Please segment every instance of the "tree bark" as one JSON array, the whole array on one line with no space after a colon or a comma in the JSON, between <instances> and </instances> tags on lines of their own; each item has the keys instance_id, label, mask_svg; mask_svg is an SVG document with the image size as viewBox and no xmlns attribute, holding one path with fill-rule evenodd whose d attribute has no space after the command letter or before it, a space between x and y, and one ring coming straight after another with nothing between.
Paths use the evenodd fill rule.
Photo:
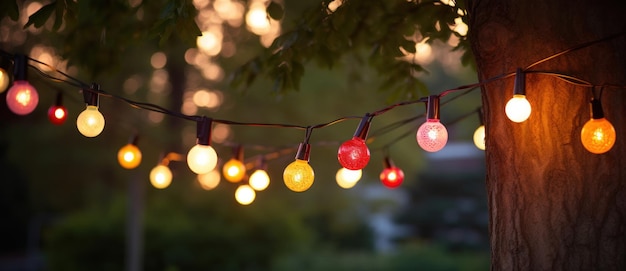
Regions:
<instances>
[{"instance_id":1,"label":"tree bark","mask_svg":"<svg viewBox=\"0 0 626 271\"><path fill-rule=\"evenodd\" d=\"M590 117L591 88L573 85L548 75L528 73L526 77L526 95L532 107L531 117L523 123L512 123L505 115L504 106L513 93L514 76L488 83L482 87L482 99L485 112L487 177L486 182L490 215L490 237L492 257L492 270L626 270L626 88L605 87L601 100L606 118L613 124L617 133L616 143L610 151L602 155L593 154L584 149L580 140L581 128ZM583 43L626 31L626 5L622 1L546 0L476 0L468 2L470 38L477 65L479 77L482 81L523 68L538 60ZM626 34L615 38L573 51L533 67L529 70L557 72L581 78L596 85L609 84L626 85Z\"/></svg>"}]
</instances>

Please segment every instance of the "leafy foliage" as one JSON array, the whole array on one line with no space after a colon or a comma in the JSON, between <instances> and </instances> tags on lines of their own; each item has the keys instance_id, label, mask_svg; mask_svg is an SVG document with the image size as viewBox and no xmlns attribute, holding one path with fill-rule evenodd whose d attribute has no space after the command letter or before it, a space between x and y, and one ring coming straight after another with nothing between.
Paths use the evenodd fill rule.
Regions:
<instances>
[{"instance_id":1,"label":"leafy foliage","mask_svg":"<svg viewBox=\"0 0 626 271\"><path fill-rule=\"evenodd\" d=\"M266 75L275 81L274 90L280 93L290 90L298 90L303 71L302 67L312 60L323 66L330 68L337 65L344 54L368 55L367 63L385 78L380 88L391 92L391 96L397 99L412 98L427 93L426 86L411 74L424 71L423 67L416 63L399 61L405 54L402 50L411 53L415 52L415 41L408 38L417 35L428 42L447 41L451 35L458 35L461 41L457 48L467 48L467 40L454 31L450 27L460 15L458 6L453 7L437 1L355 1L347 0L334 11L329 10L327 1L306 12L298 22L296 27L280 36L264 54L251 60L235 72L232 83L236 86L247 87L261 75ZM472 57L464 56L466 60Z\"/></svg>"}]
</instances>

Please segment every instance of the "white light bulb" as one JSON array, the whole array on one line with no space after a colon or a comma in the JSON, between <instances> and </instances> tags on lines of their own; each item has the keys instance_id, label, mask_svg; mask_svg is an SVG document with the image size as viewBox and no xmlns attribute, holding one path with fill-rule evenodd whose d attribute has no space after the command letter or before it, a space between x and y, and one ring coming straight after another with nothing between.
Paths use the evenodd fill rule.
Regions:
<instances>
[{"instance_id":1,"label":"white light bulb","mask_svg":"<svg viewBox=\"0 0 626 271\"><path fill-rule=\"evenodd\" d=\"M163 189L167 187L171 184L172 179L172 175L171 171L167 166L163 165L159 165L157 166L151 170L150 175L150 181L152 185L156 188L161 189Z\"/></svg>"},{"instance_id":2,"label":"white light bulb","mask_svg":"<svg viewBox=\"0 0 626 271\"><path fill-rule=\"evenodd\" d=\"M511 121L519 123L523 122L528 119L531 113L531 106L525 96L526 95L516 94L506 103L505 111L507 116Z\"/></svg>"},{"instance_id":3,"label":"white light bulb","mask_svg":"<svg viewBox=\"0 0 626 271\"><path fill-rule=\"evenodd\" d=\"M473 135L473 141L476 147L481 150L485 150L486 149L485 144L485 127L484 125L480 125L475 131Z\"/></svg>"},{"instance_id":4,"label":"white light bulb","mask_svg":"<svg viewBox=\"0 0 626 271\"><path fill-rule=\"evenodd\" d=\"M256 196L256 194L254 190L248 185L242 185L237 188L237 189L235 193L235 197L238 203L242 205L247 205L251 204L254 200Z\"/></svg>"},{"instance_id":5,"label":"white light bulb","mask_svg":"<svg viewBox=\"0 0 626 271\"><path fill-rule=\"evenodd\" d=\"M203 174L207 173L211 171L216 167L217 163L217 155L215 151L211 146L207 145L197 144L189 150L187 157L187 162L189 167L194 173L199 174Z\"/></svg>"},{"instance_id":6,"label":"white light bulb","mask_svg":"<svg viewBox=\"0 0 626 271\"><path fill-rule=\"evenodd\" d=\"M80 133L87 137L95 137L99 135L103 131L105 124L105 120L102 114L98 110L97 106L88 105L84 111L78 116L77 121L77 127Z\"/></svg>"},{"instance_id":7,"label":"white light bulb","mask_svg":"<svg viewBox=\"0 0 626 271\"><path fill-rule=\"evenodd\" d=\"M268 186L270 182L270 179L266 171L261 169L257 169L250 177L249 180L249 184L251 187L257 191L261 191L265 190Z\"/></svg>"},{"instance_id":8,"label":"white light bulb","mask_svg":"<svg viewBox=\"0 0 626 271\"><path fill-rule=\"evenodd\" d=\"M354 187L358 181L359 181L362 176L362 170L351 170L346 168L342 168L337 171L336 176L336 180L338 185L344 189L348 189Z\"/></svg>"}]
</instances>

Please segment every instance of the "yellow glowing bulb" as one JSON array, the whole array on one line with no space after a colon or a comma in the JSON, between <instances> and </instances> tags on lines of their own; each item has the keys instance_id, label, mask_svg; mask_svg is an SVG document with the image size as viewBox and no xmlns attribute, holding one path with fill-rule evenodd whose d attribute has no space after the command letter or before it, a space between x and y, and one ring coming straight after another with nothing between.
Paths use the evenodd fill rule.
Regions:
<instances>
[{"instance_id":1,"label":"yellow glowing bulb","mask_svg":"<svg viewBox=\"0 0 626 271\"><path fill-rule=\"evenodd\" d=\"M77 119L77 127L80 133L87 137L95 137L99 135L103 131L105 124L105 120L102 114L98 110L97 106L88 105L84 111L80 113Z\"/></svg>"},{"instance_id":2,"label":"yellow glowing bulb","mask_svg":"<svg viewBox=\"0 0 626 271\"><path fill-rule=\"evenodd\" d=\"M506 103L505 111L507 116L511 121L519 123L523 122L528 119L531 113L531 106L525 96L526 95L516 94Z\"/></svg>"},{"instance_id":3,"label":"yellow glowing bulb","mask_svg":"<svg viewBox=\"0 0 626 271\"><path fill-rule=\"evenodd\" d=\"M0 68L0 93L1 93L7 90L8 87L10 82L10 78L8 72L7 73L4 69Z\"/></svg>"},{"instance_id":4,"label":"yellow glowing bulb","mask_svg":"<svg viewBox=\"0 0 626 271\"><path fill-rule=\"evenodd\" d=\"M362 170L350 170L346 168L342 168L337 171L336 176L336 180L338 185L344 189L348 189L354 187L358 181L359 181L362 176Z\"/></svg>"},{"instance_id":5,"label":"yellow glowing bulb","mask_svg":"<svg viewBox=\"0 0 626 271\"><path fill-rule=\"evenodd\" d=\"M187 157L187 162L189 167L194 173L199 174L203 174L207 173L211 171L216 167L217 163L217 154L211 146L207 145L197 144L189 150Z\"/></svg>"},{"instance_id":6,"label":"yellow glowing bulb","mask_svg":"<svg viewBox=\"0 0 626 271\"><path fill-rule=\"evenodd\" d=\"M224 164L222 174L224 175L225 179L231 182L235 183L241 181L245 175L246 169L245 170L245 166L240 160L233 158L232 158Z\"/></svg>"},{"instance_id":7,"label":"yellow glowing bulb","mask_svg":"<svg viewBox=\"0 0 626 271\"><path fill-rule=\"evenodd\" d=\"M590 152L596 154L601 154L606 152L610 150L615 143L616 135L615 129L612 125L608 120L604 118L594 119L592 118L584 125L581 131L581 141L584 147Z\"/></svg>"},{"instance_id":8,"label":"yellow glowing bulb","mask_svg":"<svg viewBox=\"0 0 626 271\"><path fill-rule=\"evenodd\" d=\"M120 165L124 168L129 169L133 169L137 167L141 162L142 157L142 153L136 145L132 144L127 144L121 148L118 152L118 161Z\"/></svg>"},{"instance_id":9,"label":"yellow glowing bulb","mask_svg":"<svg viewBox=\"0 0 626 271\"><path fill-rule=\"evenodd\" d=\"M163 189L167 187L171 184L172 179L172 175L171 171L167 166L163 165L159 165L157 166L151 170L150 175L150 181L152 185L156 188L161 189Z\"/></svg>"},{"instance_id":10,"label":"yellow glowing bulb","mask_svg":"<svg viewBox=\"0 0 626 271\"><path fill-rule=\"evenodd\" d=\"M285 169L283 173L283 177L285 185L291 190L297 192L301 192L305 191L311 187L314 181L314 172L308 162L304 160L296 159L295 161L288 165Z\"/></svg>"},{"instance_id":11,"label":"yellow glowing bulb","mask_svg":"<svg viewBox=\"0 0 626 271\"><path fill-rule=\"evenodd\" d=\"M237 189L235 193L235 197L236 201L242 205L247 205L251 204L254 200L256 196L255 190L253 188L248 185L242 185L237 188Z\"/></svg>"},{"instance_id":12,"label":"yellow glowing bulb","mask_svg":"<svg viewBox=\"0 0 626 271\"><path fill-rule=\"evenodd\" d=\"M211 190L217 187L220 181L220 174L218 170L213 170L209 172L204 174L200 174L197 178L203 189L207 190Z\"/></svg>"},{"instance_id":13,"label":"yellow glowing bulb","mask_svg":"<svg viewBox=\"0 0 626 271\"><path fill-rule=\"evenodd\" d=\"M270 181L270 179L266 171L261 169L257 169L250 177L249 180L249 184L254 190L258 191L262 191L266 189L269 185Z\"/></svg>"},{"instance_id":14,"label":"yellow glowing bulb","mask_svg":"<svg viewBox=\"0 0 626 271\"><path fill-rule=\"evenodd\" d=\"M473 135L473 139L475 146L481 150L485 150L486 149L485 142L485 127L484 125L480 125L475 131Z\"/></svg>"}]
</instances>

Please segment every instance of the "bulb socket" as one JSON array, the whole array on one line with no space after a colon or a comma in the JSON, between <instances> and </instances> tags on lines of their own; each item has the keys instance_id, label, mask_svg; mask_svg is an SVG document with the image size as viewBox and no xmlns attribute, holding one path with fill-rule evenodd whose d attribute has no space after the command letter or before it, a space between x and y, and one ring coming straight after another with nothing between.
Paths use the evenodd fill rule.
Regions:
<instances>
[{"instance_id":1,"label":"bulb socket","mask_svg":"<svg viewBox=\"0 0 626 271\"><path fill-rule=\"evenodd\" d=\"M591 102L591 115L592 119L600 119L605 117L603 111L601 103L599 99L592 98Z\"/></svg>"},{"instance_id":2,"label":"bulb socket","mask_svg":"<svg viewBox=\"0 0 626 271\"><path fill-rule=\"evenodd\" d=\"M483 107L479 107L477 110L477 112L479 119L480 125L484 125L484 112Z\"/></svg>"},{"instance_id":3,"label":"bulb socket","mask_svg":"<svg viewBox=\"0 0 626 271\"><path fill-rule=\"evenodd\" d=\"M197 122L197 142L195 143L202 145L210 145L211 133L212 123L212 119L205 116L201 116L203 117L198 121Z\"/></svg>"},{"instance_id":4,"label":"bulb socket","mask_svg":"<svg viewBox=\"0 0 626 271\"><path fill-rule=\"evenodd\" d=\"M514 88L514 95L525 95L525 74L522 70L521 68L517 68L515 75Z\"/></svg>"},{"instance_id":5,"label":"bulb socket","mask_svg":"<svg viewBox=\"0 0 626 271\"><path fill-rule=\"evenodd\" d=\"M139 137L137 133L134 134L130 137L128 142L130 143L128 144L133 144L131 145L137 146L138 144Z\"/></svg>"},{"instance_id":6,"label":"bulb socket","mask_svg":"<svg viewBox=\"0 0 626 271\"><path fill-rule=\"evenodd\" d=\"M354 134L354 137L358 137L364 140L367 138L371 121L374 117L368 113L361 119L361 120Z\"/></svg>"},{"instance_id":7,"label":"bulb socket","mask_svg":"<svg viewBox=\"0 0 626 271\"><path fill-rule=\"evenodd\" d=\"M62 92L59 91L57 94L55 104L57 107L60 106L62 106L62 102L63 98Z\"/></svg>"},{"instance_id":8,"label":"bulb socket","mask_svg":"<svg viewBox=\"0 0 626 271\"><path fill-rule=\"evenodd\" d=\"M430 95L429 97L428 95L427 106L427 119L440 119L439 110L440 101L438 95Z\"/></svg>"},{"instance_id":9,"label":"bulb socket","mask_svg":"<svg viewBox=\"0 0 626 271\"><path fill-rule=\"evenodd\" d=\"M93 82L89 89L82 89L84 100L87 105L99 107L99 98L100 86Z\"/></svg>"},{"instance_id":10,"label":"bulb socket","mask_svg":"<svg viewBox=\"0 0 626 271\"><path fill-rule=\"evenodd\" d=\"M15 81L22 80L26 80L27 78L27 59L26 55L21 54L18 54L14 55L14 79Z\"/></svg>"},{"instance_id":11,"label":"bulb socket","mask_svg":"<svg viewBox=\"0 0 626 271\"><path fill-rule=\"evenodd\" d=\"M244 158L243 146L239 145L239 144L234 147L233 148L233 158L234 158L239 161L243 162Z\"/></svg>"},{"instance_id":12,"label":"bulb socket","mask_svg":"<svg viewBox=\"0 0 626 271\"><path fill-rule=\"evenodd\" d=\"M296 154L295 159L304 160L308 162L309 161L310 151L310 144L304 142L299 144L298 149Z\"/></svg>"},{"instance_id":13,"label":"bulb socket","mask_svg":"<svg viewBox=\"0 0 626 271\"><path fill-rule=\"evenodd\" d=\"M395 165L391 159L387 156L386 156L383 161L383 165L385 169L394 167Z\"/></svg>"}]
</instances>

